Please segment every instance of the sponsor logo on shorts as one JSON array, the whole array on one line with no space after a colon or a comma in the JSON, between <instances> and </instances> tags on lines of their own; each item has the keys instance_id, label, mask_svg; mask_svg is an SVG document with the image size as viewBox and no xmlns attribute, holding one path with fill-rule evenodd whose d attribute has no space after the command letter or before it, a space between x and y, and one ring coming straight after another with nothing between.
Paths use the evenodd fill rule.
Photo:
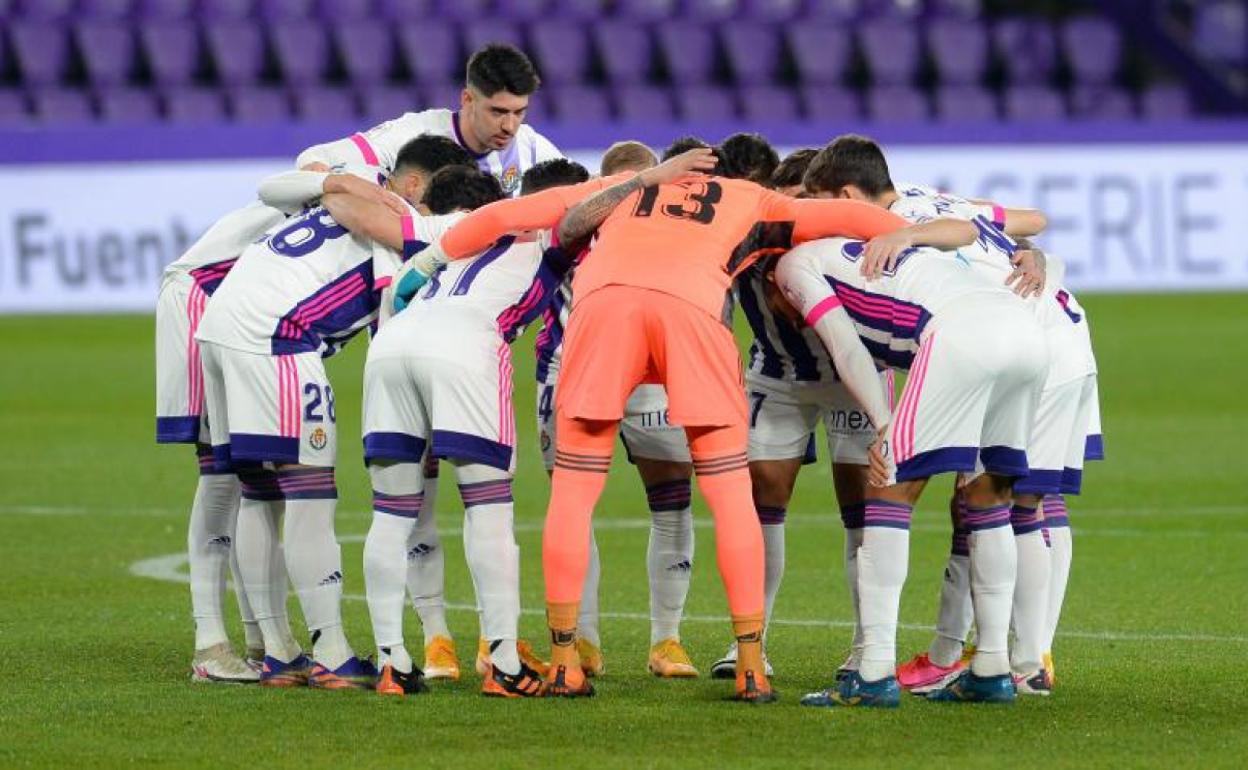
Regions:
<instances>
[{"instance_id":1,"label":"sponsor logo on shorts","mask_svg":"<svg viewBox=\"0 0 1248 770\"><path fill-rule=\"evenodd\" d=\"M872 429L872 424L867 414L863 411L838 409L829 411L825 418L828 428L832 430L847 431L867 431Z\"/></svg>"},{"instance_id":2,"label":"sponsor logo on shorts","mask_svg":"<svg viewBox=\"0 0 1248 770\"><path fill-rule=\"evenodd\" d=\"M644 428L652 428L671 427L667 410L640 413L637 417L640 422L640 426Z\"/></svg>"},{"instance_id":3,"label":"sponsor logo on shorts","mask_svg":"<svg viewBox=\"0 0 1248 770\"><path fill-rule=\"evenodd\" d=\"M321 450L325 448L328 442L328 438L327 434L323 428L317 426L311 433L309 437L309 443L312 448L316 450Z\"/></svg>"},{"instance_id":4,"label":"sponsor logo on shorts","mask_svg":"<svg viewBox=\"0 0 1248 770\"><path fill-rule=\"evenodd\" d=\"M550 434L546 431L542 429L540 436L540 441L541 451L546 452L551 448L552 442Z\"/></svg>"}]
</instances>

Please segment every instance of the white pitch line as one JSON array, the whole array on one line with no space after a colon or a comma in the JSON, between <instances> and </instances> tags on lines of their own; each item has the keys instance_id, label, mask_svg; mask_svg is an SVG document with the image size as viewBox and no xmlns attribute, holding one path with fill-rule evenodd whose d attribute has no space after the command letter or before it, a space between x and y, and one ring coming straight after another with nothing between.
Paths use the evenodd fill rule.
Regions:
<instances>
[{"instance_id":1,"label":"white pitch line","mask_svg":"<svg viewBox=\"0 0 1248 770\"><path fill-rule=\"evenodd\" d=\"M1138 633L1132 632L1063 630L1058 632L1058 636L1081 639L1130 642L1148 642L1171 641L1221 643L1248 643L1248 636L1181 633ZM176 553L139 560L129 567L131 575L168 582L189 584L189 575L183 571L188 559L185 553ZM772 618L772 625L814 628L854 628L853 620L788 619ZM650 622L649 614L630 612L600 611L601 618ZM728 624L728 618L720 616L684 615L681 622ZM473 604L446 602L447 610L477 613L478 608ZM934 627L923 624L899 623L899 629L930 632ZM545 609L521 608L522 615L545 616ZM342 598L353 601L366 601L366 596L355 594L344 594Z\"/></svg>"}]
</instances>

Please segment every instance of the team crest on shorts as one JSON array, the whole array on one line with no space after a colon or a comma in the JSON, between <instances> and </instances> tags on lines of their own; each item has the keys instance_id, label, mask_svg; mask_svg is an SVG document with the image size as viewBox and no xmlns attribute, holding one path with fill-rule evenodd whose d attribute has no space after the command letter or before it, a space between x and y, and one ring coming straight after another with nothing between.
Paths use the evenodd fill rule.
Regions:
<instances>
[{"instance_id":1,"label":"team crest on shorts","mask_svg":"<svg viewBox=\"0 0 1248 770\"><path fill-rule=\"evenodd\" d=\"M551 446L551 437L546 430L541 431L540 439L541 451L545 452L549 450Z\"/></svg>"},{"instance_id":2,"label":"team crest on shorts","mask_svg":"<svg viewBox=\"0 0 1248 770\"><path fill-rule=\"evenodd\" d=\"M309 443L312 448L316 450L321 450L325 448L327 444L327 435L323 428L317 427L311 433L309 437Z\"/></svg>"},{"instance_id":3,"label":"team crest on shorts","mask_svg":"<svg viewBox=\"0 0 1248 770\"><path fill-rule=\"evenodd\" d=\"M513 193L519 186L521 178L517 165L509 165L499 177L500 184L504 192L509 195Z\"/></svg>"}]
</instances>

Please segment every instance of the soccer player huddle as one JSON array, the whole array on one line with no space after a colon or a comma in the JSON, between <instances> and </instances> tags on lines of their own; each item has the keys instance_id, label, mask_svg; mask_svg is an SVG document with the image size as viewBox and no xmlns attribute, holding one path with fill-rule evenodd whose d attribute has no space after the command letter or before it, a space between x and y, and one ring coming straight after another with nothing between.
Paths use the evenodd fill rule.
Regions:
<instances>
[{"instance_id":1,"label":"soccer player huddle","mask_svg":"<svg viewBox=\"0 0 1248 770\"><path fill-rule=\"evenodd\" d=\"M196 445L200 470L187 541L196 642L192 679L417 694L429 680L461 676L444 604L444 554L434 516L441 460L450 468L464 504L463 542L481 619L475 665L485 696L586 697L605 670L598 628L598 555L591 520L619 433L645 487L653 521L647 553L651 615L650 672L662 678L698 676L678 632L695 555L690 495L694 478L714 517L716 558L731 613L732 643L709 673L734 681L734 698L755 704L776 700L764 641L785 568L785 516L800 467L814 461L815 430L823 422L845 534L845 571L855 623L850 653L827 688L800 699L807 706L894 707L903 688L937 701L1004 702L1053 690L1052 644L1070 569L1071 543L1063 495L1079 494L1083 462L1101 456L1096 370L1085 312L1062 283L1062 264L1027 241L1047 224L1042 213L893 182L882 150L867 137L847 136L782 158L759 134L736 133L716 146L686 136L661 155L633 140L613 144L595 177L522 122L539 78L522 52L492 44L471 56L459 111L428 109L301 153L294 170L262 181L258 201L222 217L165 273L157 308L157 440ZM363 448L374 497L363 567L377 660L358 655L341 627L343 566L335 531L337 443L334 391L322 361L366 328L372 335L364 372ZM541 551L551 645L549 662L518 636L520 554L514 538L512 483L517 459L510 345L538 319L536 412L551 489ZM929 650L898 666L896 635L912 511L931 476L954 474L949 504L953 532L935 636ZM233 572L248 650L236 655L223 624L226 577ZM407 649L402 617L410 597L426 640L420 666ZM310 636L309 651L295 638L287 614L287 587L294 586ZM738 305L755 337L743 367L731 328Z\"/></svg>"}]
</instances>

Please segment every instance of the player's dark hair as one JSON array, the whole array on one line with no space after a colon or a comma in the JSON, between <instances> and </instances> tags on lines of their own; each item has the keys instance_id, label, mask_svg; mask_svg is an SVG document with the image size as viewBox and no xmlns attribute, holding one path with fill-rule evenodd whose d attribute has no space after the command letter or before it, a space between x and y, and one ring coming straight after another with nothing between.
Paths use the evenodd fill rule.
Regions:
<instances>
[{"instance_id":1,"label":"player's dark hair","mask_svg":"<svg viewBox=\"0 0 1248 770\"><path fill-rule=\"evenodd\" d=\"M456 165L446 167L436 172L429 181L422 202L432 213L438 215L450 213L457 210L472 210L496 201L503 199L505 195L498 180L492 175L484 172L475 167Z\"/></svg>"},{"instance_id":2,"label":"player's dark hair","mask_svg":"<svg viewBox=\"0 0 1248 770\"><path fill-rule=\"evenodd\" d=\"M554 187L572 185L587 181L590 176L588 171L582 164L563 158L555 158L538 163L524 172L521 182L521 195L526 195Z\"/></svg>"},{"instance_id":3,"label":"player's dark hair","mask_svg":"<svg viewBox=\"0 0 1248 770\"><path fill-rule=\"evenodd\" d=\"M502 90L518 96L526 96L535 92L540 85L541 81L531 61L523 52L511 45L491 43L473 53L466 66L466 83L489 98Z\"/></svg>"},{"instance_id":4,"label":"player's dark hair","mask_svg":"<svg viewBox=\"0 0 1248 770\"><path fill-rule=\"evenodd\" d=\"M666 161L691 149L712 147L710 144L699 138L692 136L684 136L673 141L664 151L660 161Z\"/></svg>"},{"instance_id":5,"label":"player's dark hair","mask_svg":"<svg viewBox=\"0 0 1248 770\"><path fill-rule=\"evenodd\" d=\"M732 135L722 141L718 147L722 157L722 167L721 175L731 178L743 179L766 185L780 160L777 152L763 136L757 133L740 132Z\"/></svg>"},{"instance_id":6,"label":"player's dark hair","mask_svg":"<svg viewBox=\"0 0 1248 770\"><path fill-rule=\"evenodd\" d=\"M864 136L848 134L839 137L818 152L811 162L803 179L804 185L809 192L838 192L848 184L860 188L867 196L876 197L894 189L887 163L882 150L876 142Z\"/></svg>"},{"instance_id":7,"label":"player's dark hair","mask_svg":"<svg viewBox=\"0 0 1248 770\"><path fill-rule=\"evenodd\" d=\"M804 148L795 151L786 156L773 171L767 186L774 189L790 187L803 184L803 178L818 150L814 148Z\"/></svg>"},{"instance_id":8,"label":"player's dark hair","mask_svg":"<svg viewBox=\"0 0 1248 770\"><path fill-rule=\"evenodd\" d=\"M475 166L475 160L469 151L448 137L430 134L426 134L417 137L407 143L400 149L395 162L395 173L412 168L430 175L444 167L454 165Z\"/></svg>"}]
</instances>

